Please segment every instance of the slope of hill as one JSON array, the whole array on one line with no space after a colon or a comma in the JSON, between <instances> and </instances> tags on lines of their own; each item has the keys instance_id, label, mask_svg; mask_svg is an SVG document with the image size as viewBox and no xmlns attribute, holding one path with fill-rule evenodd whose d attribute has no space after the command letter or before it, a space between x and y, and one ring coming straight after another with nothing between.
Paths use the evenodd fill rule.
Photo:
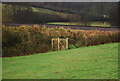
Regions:
<instances>
[{"instance_id":1,"label":"slope of hill","mask_svg":"<svg viewBox=\"0 0 120 81\"><path fill-rule=\"evenodd\" d=\"M3 23L19 23L23 24L24 23L29 24L27 23L36 24L40 23L57 22L83 22L85 23L93 21L104 21L111 22L109 23L113 26L117 26L118 19L117 11L118 13L118 4L117 2L109 3L111 2L105 3L99 2L93 3L89 2L89 3L82 2L78 3L74 3L68 2L69 3L60 2L46 3L48 2L30 3L16 3L18 2L12 3L13 2L9 3L1 3L5 5L5 8L3 5L2 9L3 7ZM38 11L37 13L32 11L31 7L34 7L36 12L36 10Z\"/></svg>"},{"instance_id":2,"label":"slope of hill","mask_svg":"<svg viewBox=\"0 0 120 81\"><path fill-rule=\"evenodd\" d=\"M67 50L58 51L46 53L34 55L27 56L23 56L10 58L3 58L3 79L118 79L118 43L109 43L111 44L97 45L99 46L82 47L77 49Z\"/></svg>"},{"instance_id":3,"label":"slope of hill","mask_svg":"<svg viewBox=\"0 0 120 81\"><path fill-rule=\"evenodd\" d=\"M47 9L44 8L32 7L33 11L35 12L48 14L52 14L60 16L64 18L65 17L70 16L74 16L76 14L72 14L64 12L55 11L45 8Z\"/></svg>"},{"instance_id":4,"label":"slope of hill","mask_svg":"<svg viewBox=\"0 0 120 81\"><path fill-rule=\"evenodd\" d=\"M28 24L29 23L34 24L38 23L36 24L42 23L51 22L58 21L56 22L66 21L70 21L70 20L75 18L72 18L76 15L73 14L62 12L50 10L48 9L35 7L22 5L14 4L2 4L3 8L2 6L3 11L2 14L3 12L2 19L3 23L15 23L26 24L24 23Z\"/></svg>"}]
</instances>

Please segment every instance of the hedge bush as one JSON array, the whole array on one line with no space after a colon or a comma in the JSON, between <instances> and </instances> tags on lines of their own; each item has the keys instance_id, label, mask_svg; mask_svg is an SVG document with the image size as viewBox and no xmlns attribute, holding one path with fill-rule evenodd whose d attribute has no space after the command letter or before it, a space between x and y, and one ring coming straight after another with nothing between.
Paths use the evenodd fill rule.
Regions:
<instances>
[{"instance_id":1,"label":"hedge bush","mask_svg":"<svg viewBox=\"0 0 120 81\"><path fill-rule=\"evenodd\" d=\"M119 31L92 31L80 30L64 29L63 27L55 28L46 28L45 26L41 27L37 26L39 25L29 26L23 25L18 27L2 26L2 43L3 57L19 56L32 54L45 52L52 51L51 46L51 39L57 37L65 38L68 37L69 39L69 48L78 47L84 46L97 45L107 43L114 42L118 42L120 41L118 37Z\"/></svg>"}]
</instances>

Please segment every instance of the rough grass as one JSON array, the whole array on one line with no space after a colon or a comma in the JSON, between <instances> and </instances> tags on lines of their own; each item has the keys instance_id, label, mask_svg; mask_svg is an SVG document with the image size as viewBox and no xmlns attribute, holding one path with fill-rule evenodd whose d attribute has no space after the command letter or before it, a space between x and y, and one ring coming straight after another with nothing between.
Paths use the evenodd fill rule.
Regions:
<instances>
[{"instance_id":1,"label":"rough grass","mask_svg":"<svg viewBox=\"0 0 120 81\"><path fill-rule=\"evenodd\" d=\"M63 25L85 25L85 23L79 22L51 22L46 24L50 24ZM111 27L110 23L106 22L104 23L99 21L97 22L90 22L86 24L89 26L98 26L107 27Z\"/></svg>"},{"instance_id":2,"label":"rough grass","mask_svg":"<svg viewBox=\"0 0 120 81\"><path fill-rule=\"evenodd\" d=\"M75 49L69 50L63 50L59 51L51 52L40 54L25 56L16 57L8 58L3 58L3 79L117 79L118 77L118 43L108 43L110 44L99 45L95 46L83 47Z\"/></svg>"},{"instance_id":3,"label":"rough grass","mask_svg":"<svg viewBox=\"0 0 120 81\"><path fill-rule=\"evenodd\" d=\"M82 25L84 23L76 22L50 22L46 24L50 24L63 25Z\"/></svg>"},{"instance_id":4,"label":"rough grass","mask_svg":"<svg viewBox=\"0 0 120 81\"><path fill-rule=\"evenodd\" d=\"M50 9L38 8L32 7L32 8L34 12L45 13L54 14L62 16L62 17L70 15L74 15L73 14L65 13L66 12L63 13L58 11L48 10Z\"/></svg>"},{"instance_id":5,"label":"rough grass","mask_svg":"<svg viewBox=\"0 0 120 81\"><path fill-rule=\"evenodd\" d=\"M93 26L98 26L107 27L111 27L110 23L106 22L102 23L104 22L91 22L90 25Z\"/></svg>"}]
</instances>

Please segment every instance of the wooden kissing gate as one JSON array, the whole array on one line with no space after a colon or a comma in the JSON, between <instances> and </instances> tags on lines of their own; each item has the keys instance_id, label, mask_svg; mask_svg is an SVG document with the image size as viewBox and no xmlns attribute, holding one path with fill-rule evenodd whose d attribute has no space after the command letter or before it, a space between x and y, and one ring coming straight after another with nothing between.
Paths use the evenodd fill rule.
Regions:
<instances>
[{"instance_id":1,"label":"wooden kissing gate","mask_svg":"<svg viewBox=\"0 0 120 81\"><path fill-rule=\"evenodd\" d=\"M52 48L53 50L57 50L68 49L68 39L70 38L61 38L57 37L59 38L52 38L51 44L52 42Z\"/></svg>"}]
</instances>

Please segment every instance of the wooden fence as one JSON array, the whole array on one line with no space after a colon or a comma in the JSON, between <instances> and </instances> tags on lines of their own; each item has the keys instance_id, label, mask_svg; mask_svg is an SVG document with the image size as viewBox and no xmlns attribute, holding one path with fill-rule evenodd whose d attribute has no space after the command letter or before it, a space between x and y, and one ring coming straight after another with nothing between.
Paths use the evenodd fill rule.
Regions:
<instances>
[{"instance_id":1,"label":"wooden fence","mask_svg":"<svg viewBox=\"0 0 120 81\"><path fill-rule=\"evenodd\" d=\"M53 50L57 50L68 49L68 39L70 38L61 38L57 37L59 38L52 38L51 45L52 43L52 48Z\"/></svg>"}]
</instances>

